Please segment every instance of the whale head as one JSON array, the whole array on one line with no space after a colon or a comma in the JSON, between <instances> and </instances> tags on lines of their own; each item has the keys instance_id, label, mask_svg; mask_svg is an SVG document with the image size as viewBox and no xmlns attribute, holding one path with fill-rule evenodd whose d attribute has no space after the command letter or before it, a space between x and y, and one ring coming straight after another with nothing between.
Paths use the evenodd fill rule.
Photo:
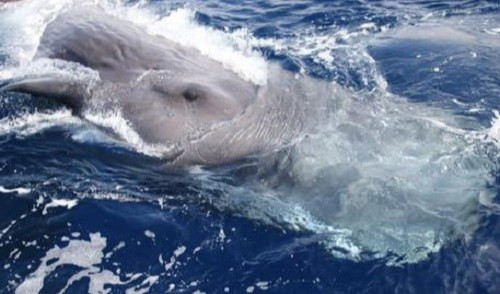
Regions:
<instances>
[{"instance_id":1,"label":"whale head","mask_svg":"<svg viewBox=\"0 0 500 294\"><path fill-rule=\"evenodd\" d=\"M86 107L92 111L98 111L105 103L105 108L119 110L146 143L185 142L195 140L226 123L231 123L244 113L250 105L254 104L258 94L258 87L240 79L236 79L230 74L221 71L219 77L203 75L183 75L182 73L164 70L160 71L149 71L130 84L112 83L103 83L93 91L92 97Z\"/></svg>"}]
</instances>

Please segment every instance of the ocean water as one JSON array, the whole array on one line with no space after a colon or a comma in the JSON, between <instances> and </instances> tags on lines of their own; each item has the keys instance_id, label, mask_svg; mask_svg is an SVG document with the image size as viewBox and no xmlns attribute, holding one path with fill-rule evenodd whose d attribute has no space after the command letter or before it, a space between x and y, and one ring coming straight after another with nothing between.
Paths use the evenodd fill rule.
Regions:
<instances>
[{"instance_id":1,"label":"ocean water","mask_svg":"<svg viewBox=\"0 0 500 294\"><path fill-rule=\"evenodd\" d=\"M74 76L95 75L93 71L56 61L31 61L45 26L63 10L80 5L99 5L110 14L132 22L151 34L161 35L185 46L191 46L256 84L267 82L267 65L277 63L286 70L338 84L350 95L323 93L337 105L329 120L318 129L285 149L225 166L169 170L159 156L166 146L148 146L119 113L87 113L80 119L62 106L24 94L0 93L0 293L453 293L500 293L500 5L498 1L435 1L431 0L357 1L270 0L256 1L125 1L27 0L0 6L0 79L55 71Z\"/></svg>"}]
</instances>

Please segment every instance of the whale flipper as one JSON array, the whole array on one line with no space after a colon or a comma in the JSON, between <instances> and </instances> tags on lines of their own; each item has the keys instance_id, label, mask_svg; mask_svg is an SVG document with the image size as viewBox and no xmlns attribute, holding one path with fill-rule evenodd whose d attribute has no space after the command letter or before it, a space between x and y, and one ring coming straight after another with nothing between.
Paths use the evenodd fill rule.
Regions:
<instances>
[{"instance_id":1,"label":"whale flipper","mask_svg":"<svg viewBox=\"0 0 500 294\"><path fill-rule=\"evenodd\" d=\"M86 100L90 99L91 95L90 90L85 85L80 82L56 76L47 76L45 77L41 77L21 79L13 79L0 81L0 91L5 91L27 93L36 96L41 96L50 100L53 100L69 107L74 110L80 110L83 106Z\"/></svg>"}]
</instances>

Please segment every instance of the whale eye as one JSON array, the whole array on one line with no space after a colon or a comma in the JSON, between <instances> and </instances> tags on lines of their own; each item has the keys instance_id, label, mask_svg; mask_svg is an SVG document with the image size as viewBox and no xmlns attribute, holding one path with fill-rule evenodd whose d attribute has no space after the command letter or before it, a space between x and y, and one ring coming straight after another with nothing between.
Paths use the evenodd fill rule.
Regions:
<instances>
[{"instance_id":1,"label":"whale eye","mask_svg":"<svg viewBox=\"0 0 500 294\"><path fill-rule=\"evenodd\" d=\"M200 91L194 88L189 88L184 91L183 95L186 100L190 102L197 100L201 95Z\"/></svg>"}]
</instances>

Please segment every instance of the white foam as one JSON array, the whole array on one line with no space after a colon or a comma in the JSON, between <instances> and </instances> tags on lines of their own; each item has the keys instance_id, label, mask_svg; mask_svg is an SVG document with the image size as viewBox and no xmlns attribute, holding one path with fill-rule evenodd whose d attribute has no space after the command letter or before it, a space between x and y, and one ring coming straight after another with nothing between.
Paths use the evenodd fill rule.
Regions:
<instances>
[{"instance_id":1,"label":"white foam","mask_svg":"<svg viewBox=\"0 0 500 294\"><path fill-rule=\"evenodd\" d=\"M163 36L173 41L182 45L196 48L203 54L217 61L221 62L223 66L239 74L242 78L257 84L262 85L266 83L267 79L267 63L263 57L252 48L256 40L247 29L240 29L233 32L225 32L221 31L197 24L195 20L195 11L187 7L181 8L171 11L169 15L164 17L160 17L144 9L139 9L138 6L122 6L111 5L104 5L109 13L121 18L131 21L144 28L151 34Z\"/></svg>"},{"instance_id":2,"label":"white foam","mask_svg":"<svg viewBox=\"0 0 500 294\"><path fill-rule=\"evenodd\" d=\"M83 125L82 121L76 117L72 115L70 110L66 109L58 109L60 110L43 112L25 113L15 117L7 117L0 120L0 135L13 134L21 136L29 136L57 126L65 125L68 126L79 126Z\"/></svg>"},{"instance_id":3,"label":"white foam","mask_svg":"<svg viewBox=\"0 0 500 294\"><path fill-rule=\"evenodd\" d=\"M341 75L349 76L353 70L360 74L363 83L368 86L371 82L375 82L378 87L383 90L387 88L387 83L381 74L377 71L375 62L366 50L367 36L382 32L387 29L382 26L380 27L372 23L361 24L358 28L348 29L341 29L334 27L319 33L315 31L308 30L296 32L296 35L284 40L264 40L254 42L255 46L271 47L275 51L292 57L300 64L300 60L306 58L310 58L316 63L326 68L333 73L337 72ZM305 71L302 67L301 72ZM334 75L334 79L338 78Z\"/></svg>"},{"instance_id":4,"label":"white foam","mask_svg":"<svg viewBox=\"0 0 500 294\"><path fill-rule=\"evenodd\" d=\"M491 126L488 130L488 136L493 140L500 146L500 112L497 110L494 111L494 116L491 122Z\"/></svg>"},{"instance_id":5,"label":"white foam","mask_svg":"<svg viewBox=\"0 0 500 294\"><path fill-rule=\"evenodd\" d=\"M39 293L42 289L44 284L44 280L46 276L55 270L58 266L67 264L79 266L79 267L89 269L100 263L103 257L103 251L106 245L106 238L102 237L100 233L90 234L90 241L80 240L71 240L66 247L60 248L57 246L49 250L41 260L41 263L38 268L23 281L16 289L16 294ZM54 260L56 261L49 264L48 262ZM104 293L104 288L100 291Z\"/></svg>"},{"instance_id":6,"label":"white foam","mask_svg":"<svg viewBox=\"0 0 500 294\"><path fill-rule=\"evenodd\" d=\"M159 277L160 276L148 276L141 284L141 285L134 287L128 288L125 293L128 294L141 294L150 293L150 288L158 281Z\"/></svg>"},{"instance_id":7,"label":"white foam","mask_svg":"<svg viewBox=\"0 0 500 294\"><path fill-rule=\"evenodd\" d=\"M80 196L84 198L90 198L100 200L110 200L124 202L136 202L140 200L132 196L125 194L120 193L100 192L91 192L89 193L82 193Z\"/></svg>"},{"instance_id":8,"label":"white foam","mask_svg":"<svg viewBox=\"0 0 500 294\"><path fill-rule=\"evenodd\" d=\"M144 235L149 238L153 240L153 242L156 236L155 233L149 230L145 230L147 231L144 231Z\"/></svg>"},{"instance_id":9,"label":"white foam","mask_svg":"<svg viewBox=\"0 0 500 294\"><path fill-rule=\"evenodd\" d=\"M20 187L18 188L6 188L2 186L0 186L0 193L12 193L14 192L20 195L24 195L30 193L32 189Z\"/></svg>"},{"instance_id":10,"label":"white foam","mask_svg":"<svg viewBox=\"0 0 500 294\"><path fill-rule=\"evenodd\" d=\"M184 246L180 246L176 249L175 249L170 258L170 261L167 263L163 262L166 271L170 271L176 264L178 256L179 257L185 253L187 248ZM159 260L162 261L162 259Z\"/></svg>"},{"instance_id":11,"label":"white foam","mask_svg":"<svg viewBox=\"0 0 500 294\"><path fill-rule=\"evenodd\" d=\"M176 146L171 146L160 144L149 144L143 141L139 134L135 131L130 122L125 119L119 110L111 110L100 112L90 111L84 112L83 116L91 122L99 126L110 129L135 150L149 156L158 157L166 157L174 151L175 151Z\"/></svg>"},{"instance_id":12,"label":"white foam","mask_svg":"<svg viewBox=\"0 0 500 294\"><path fill-rule=\"evenodd\" d=\"M133 282L142 277L145 278L139 286L131 286L125 291L128 293L147 293L156 282L159 276L150 276L139 274L127 274L128 279L123 280L112 272L102 268L101 264L105 257L104 250L106 247L106 238L99 233L89 234L90 240L69 240L68 244L64 247L60 247L56 246L45 253L38 268L32 273L16 288L15 293L18 294L39 293L43 288L46 277L51 274L63 265L73 265L81 268L78 272L69 277L64 288L58 293L64 293L72 284L88 277L88 283L89 293L96 294L109 292L108 286L117 285L125 285ZM120 244L111 252L114 252L120 248ZM111 256L109 253L105 256Z\"/></svg>"},{"instance_id":13,"label":"white foam","mask_svg":"<svg viewBox=\"0 0 500 294\"><path fill-rule=\"evenodd\" d=\"M0 50L6 51L13 60L13 62L21 65L28 64L32 59L35 53L41 36L47 24L61 11L73 2L69 0L48 0L44 1L32 0L25 0L8 7L0 11L0 25L4 30L5 34L2 39L2 45L0 45Z\"/></svg>"},{"instance_id":14,"label":"white foam","mask_svg":"<svg viewBox=\"0 0 500 294\"><path fill-rule=\"evenodd\" d=\"M43 216L47 214L49 209L57 207L65 207L68 209L70 209L74 207L78 204L78 200L74 199L52 199L50 203L46 204L42 212Z\"/></svg>"},{"instance_id":15,"label":"white foam","mask_svg":"<svg viewBox=\"0 0 500 294\"><path fill-rule=\"evenodd\" d=\"M123 241L120 241L112 250L105 255L105 258L108 259L112 257L114 253L115 253L119 250L125 247L126 245L127 244Z\"/></svg>"},{"instance_id":16,"label":"white foam","mask_svg":"<svg viewBox=\"0 0 500 294\"><path fill-rule=\"evenodd\" d=\"M77 142L91 144L100 144L120 147L125 148L131 148L123 142L115 139L111 135L106 133L99 129L88 126L89 128L76 129L71 136L71 139Z\"/></svg>"},{"instance_id":17,"label":"white foam","mask_svg":"<svg viewBox=\"0 0 500 294\"><path fill-rule=\"evenodd\" d=\"M485 32L491 35L500 35L500 27L496 27L498 28L493 28L483 30L485 31Z\"/></svg>"},{"instance_id":18,"label":"white foam","mask_svg":"<svg viewBox=\"0 0 500 294\"><path fill-rule=\"evenodd\" d=\"M177 257L178 257L185 253L186 249L186 247L184 246L180 246L175 250L174 250L173 254Z\"/></svg>"},{"instance_id":19,"label":"white foam","mask_svg":"<svg viewBox=\"0 0 500 294\"><path fill-rule=\"evenodd\" d=\"M261 282L257 282L256 285L260 290L265 291L269 289L269 282L265 281L259 281Z\"/></svg>"},{"instance_id":20,"label":"white foam","mask_svg":"<svg viewBox=\"0 0 500 294\"><path fill-rule=\"evenodd\" d=\"M5 79L10 78L33 78L50 76L73 81L83 81L90 88L94 85L95 81L99 80L99 73L78 63L74 62L52 59L41 58L26 64L14 67L8 67L0 69L0 77Z\"/></svg>"}]
</instances>

